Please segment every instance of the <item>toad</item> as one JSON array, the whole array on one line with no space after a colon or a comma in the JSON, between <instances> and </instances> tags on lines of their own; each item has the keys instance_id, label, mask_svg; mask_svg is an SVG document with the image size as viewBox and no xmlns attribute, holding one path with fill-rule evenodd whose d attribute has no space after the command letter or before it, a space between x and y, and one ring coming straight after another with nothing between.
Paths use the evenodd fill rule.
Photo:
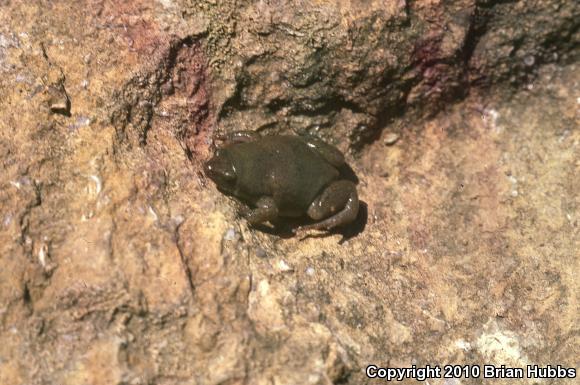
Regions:
<instances>
[{"instance_id":1,"label":"toad","mask_svg":"<svg viewBox=\"0 0 580 385\"><path fill-rule=\"evenodd\" d=\"M257 132L239 131L220 137L224 142L224 146L217 149L213 157L206 163L204 168L207 176L215 182L219 190L244 202L250 208L242 213L251 226L274 221L279 217L300 217L306 214L314 223L301 227L300 230L328 230L354 221L358 215L359 203L355 182L341 178L339 169L345 162L343 154L335 147L313 136L292 136L280 135L260 136Z\"/></svg>"}]
</instances>

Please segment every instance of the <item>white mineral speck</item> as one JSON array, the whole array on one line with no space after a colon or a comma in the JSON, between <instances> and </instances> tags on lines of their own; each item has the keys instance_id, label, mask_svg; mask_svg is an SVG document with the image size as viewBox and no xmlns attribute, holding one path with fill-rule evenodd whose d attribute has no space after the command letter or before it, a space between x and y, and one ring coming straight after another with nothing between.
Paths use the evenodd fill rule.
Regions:
<instances>
[{"instance_id":1,"label":"white mineral speck","mask_svg":"<svg viewBox=\"0 0 580 385\"><path fill-rule=\"evenodd\" d=\"M223 239L227 241L231 241L235 239L235 231L233 228L229 228L226 232L223 238Z\"/></svg>"},{"instance_id":2,"label":"white mineral speck","mask_svg":"<svg viewBox=\"0 0 580 385\"><path fill-rule=\"evenodd\" d=\"M279 260L277 266L280 271L285 272L292 271L293 269L283 260Z\"/></svg>"},{"instance_id":3,"label":"white mineral speck","mask_svg":"<svg viewBox=\"0 0 580 385\"><path fill-rule=\"evenodd\" d=\"M497 125L497 121L500 116L499 112L497 110L493 109L485 109L483 113L482 118L487 124L487 125L497 133L500 133L502 130L501 126Z\"/></svg>"},{"instance_id":4,"label":"white mineral speck","mask_svg":"<svg viewBox=\"0 0 580 385\"><path fill-rule=\"evenodd\" d=\"M455 344L456 347L465 351L468 351L472 348L470 343L462 339L460 339L456 341Z\"/></svg>"},{"instance_id":5,"label":"white mineral speck","mask_svg":"<svg viewBox=\"0 0 580 385\"><path fill-rule=\"evenodd\" d=\"M44 243L40 248L39 252L38 257L40 263L44 268L46 265L46 259L47 247Z\"/></svg>"},{"instance_id":6,"label":"white mineral speck","mask_svg":"<svg viewBox=\"0 0 580 385\"><path fill-rule=\"evenodd\" d=\"M389 132L391 133L387 133L384 138L384 143L387 145L392 145L397 142L397 141L399 138L399 134L398 134L394 132Z\"/></svg>"},{"instance_id":7,"label":"white mineral speck","mask_svg":"<svg viewBox=\"0 0 580 385\"><path fill-rule=\"evenodd\" d=\"M95 190L94 195L98 195L101 192L102 188L102 183L99 177L95 175L91 175L89 176L95 183Z\"/></svg>"},{"instance_id":8,"label":"white mineral speck","mask_svg":"<svg viewBox=\"0 0 580 385\"><path fill-rule=\"evenodd\" d=\"M533 55L529 55L524 58L524 64L529 67L533 66L535 63L535 57Z\"/></svg>"},{"instance_id":9,"label":"white mineral speck","mask_svg":"<svg viewBox=\"0 0 580 385\"><path fill-rule=\"evenodd\" d=\"M176 216L172 218L172 220L176 226L177 226L181 225L184 221L184 217L181 215L176 215Z\"/></svg>"},{"instance_id":10,"label":"white mineral speck","mask_svg":"<svg viewBox=\"0 0 580 385\"><path fill-rule=\"evenodd\" d=\"M158 220L158 216L154 210L150 205L148 208L148 209L150 216L154 219L152 220L156 221Z\"/></svg>"}]
</instances>

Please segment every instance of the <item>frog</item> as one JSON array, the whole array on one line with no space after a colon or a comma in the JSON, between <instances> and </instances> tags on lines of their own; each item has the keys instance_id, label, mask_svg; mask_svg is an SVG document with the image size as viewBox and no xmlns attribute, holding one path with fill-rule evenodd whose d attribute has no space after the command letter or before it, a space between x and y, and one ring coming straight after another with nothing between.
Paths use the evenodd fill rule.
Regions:
<instances>
[{"instance_id":1,"label":"frog","mask_svg":"<svg viewBox=\"0 0 580 385\"><path fill-rule=\"evenodd\" d=\"M239 212L253 228L268 223L272 225L280 218L308 217L311 223L298 227L297 231L319 230L326 231L347 225L356 220L359 209L359 201L356 185L353 181L343 178L340 170L345 164L344 154L334 146L313 135L263 135L254 131L237 131L215 137L223 143L215 151L213 155L204 165L205 175L215 183L219 191L235 199L245 205Z\"/></svg>"}]
</instances>

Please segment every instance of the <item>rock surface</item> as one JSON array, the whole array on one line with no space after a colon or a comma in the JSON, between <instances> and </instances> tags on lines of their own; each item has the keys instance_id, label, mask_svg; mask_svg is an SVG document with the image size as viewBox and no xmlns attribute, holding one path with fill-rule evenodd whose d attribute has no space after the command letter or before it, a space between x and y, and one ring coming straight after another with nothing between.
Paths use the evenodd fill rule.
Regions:
<instances>
[{"instance_id":1,"label":"rock surface","mask_svg":"<svg viewBox=\"0 0 580 385\"><path fill-rule=\"evenodd\" d=\"M377 384L365 376L366 365L401 367L454 364L490 364L524 368L529 364L575 367L579 356L579 253L578 211L580 190L579 8L573 1L336 1L105 1L6 2L0 12L0 384ZM367 205L359 223L344 232L326 236L290 237L256 231L236 216L234 205L201 174L201 164L209 156L214 132L238 129L260 130L266 133L313 132L342 148L359 179L359 195ZM483 379L439 379L429 384L473 384Z\"/></svg>"}]
</instances>

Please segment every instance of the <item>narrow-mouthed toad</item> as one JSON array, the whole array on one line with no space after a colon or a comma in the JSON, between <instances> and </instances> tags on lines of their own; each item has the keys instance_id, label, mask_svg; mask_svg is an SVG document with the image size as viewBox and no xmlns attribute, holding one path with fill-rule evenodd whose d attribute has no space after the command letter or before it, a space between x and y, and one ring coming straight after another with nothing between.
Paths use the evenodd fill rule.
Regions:
<instances>
[{"instance_id":1,"label":"narrow-mouthed toad","mask_svg":"<svg viewBox=\"0 0 580 385\"><path fill-rule=\"evenodd\" d=\"M214 181L220 191L240 199L251 207L244 216L252 226L281 217L299 217L305 214L316 222L301 229L329 229L352 222L357 218L359 203L356 187L352 181L341 178L339 169L344 163L344 156L338 149L313 136L289 136L275 135L262 137L254 132L241 131L233 133L221 138L225 143L205 165L205 174Z\"/></svg>"}]
</instances>

